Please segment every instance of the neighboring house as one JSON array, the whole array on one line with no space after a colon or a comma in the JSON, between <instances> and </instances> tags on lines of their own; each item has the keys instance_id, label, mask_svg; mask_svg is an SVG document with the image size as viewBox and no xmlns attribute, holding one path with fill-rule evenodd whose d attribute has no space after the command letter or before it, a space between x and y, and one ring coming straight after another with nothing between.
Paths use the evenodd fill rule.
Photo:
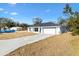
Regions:
<instances>
[{"instance_id":1,"label":"neighboring house","mask_svg":"<svg viewBox=\"0 0 79 59\"><path fill-rule=\"evenodd\" d=\"M7 27L2 27L1 30L8 30L10 29L6 26Z\"/></svg>"},{"instance_id":2,"label":"neighboring house","mask_svg":"<svg viewBox=\"0 0 79 59\"><path fill-rule=\"evenodd\" d=\"M21 31L22 29L22 27L11 27L10 30L12 30Z\"/></svg>"},{"instance_id":3,"label":"neighboring house","mask_svg":"<svg viewBox=\"0 0 79 59\"><path fill-rule=\"evenodd\" d=\"M31 32L44 34L50 34L54 35L61 34L63 32L65 32L65 27L63 27L57 24L50 22L45 22L47 23L42 23L39 25L29 25L28 30L28 32Z\"/></svg>"}]
</instances>

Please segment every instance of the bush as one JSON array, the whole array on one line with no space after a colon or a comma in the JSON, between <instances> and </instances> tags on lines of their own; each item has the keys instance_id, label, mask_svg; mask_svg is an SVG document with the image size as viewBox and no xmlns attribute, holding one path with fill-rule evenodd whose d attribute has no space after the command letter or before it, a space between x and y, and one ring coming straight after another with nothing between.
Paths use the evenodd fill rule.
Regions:
<instances>
[{"instance_id":1,"label":"bush","mask_svg":"<svg viewBox=\"0 0 79 59\"><path fill-rule=\"evenodd\" d=\"M72 36L75 36L77 34L73 33L72 32Z\"/></svg>"},{"instance_id":2,"label":"bush","mask_svg":"<svg viewBox=\"0 0 79 59\"><path fill-rule=\"evenodd\" d=\"M75 27L73 27L72 30L72 35L79 35L79 29Z\"/></svg>"}]
</instances>

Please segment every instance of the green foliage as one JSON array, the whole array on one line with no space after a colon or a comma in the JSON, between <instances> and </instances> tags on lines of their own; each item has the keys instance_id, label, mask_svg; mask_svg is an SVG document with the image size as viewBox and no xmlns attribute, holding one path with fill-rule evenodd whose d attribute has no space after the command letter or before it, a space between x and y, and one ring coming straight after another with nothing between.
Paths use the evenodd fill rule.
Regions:
<instances>
[{"instance_id":1,"label":"green foliage","mask_svg":"<svg viewBox=\"0 0 79 59\"><path fill-rule=\"evenodd\" d=\"M6 24L7 27L10 28L16 26L16 22L15 22L11 19L7 19Z\"/></svg>"},{"instance_id":2,"label":"green foliage","mask_svg":"<svg viewBox=\"0 0 79 59\"><path fill-rule=\"evenodd\" d=\"M22 23L18 25L24 29L22 30L26 30L28 26L29 25L25 23Z\"/></svg>"},{"instance_id":3,"label":"green foliage","mask_svg":"<svg viewBox=\"0 0 79 59\"><path fill-rule=\"evenodd\" d=\"M72 35L79 35L79 29L75 27L73 28L72 29Z\"/></svg>"},{"instance_id":4,"label":"green foliage","mask_svg":"<svg viewBox=\"0 0 79 59\"><path fill-rule=\"evenodd\" d=\"M0 26L1 24L0 28L3 28L8 27L9 28L15 26L15 22L11 19L7 18L0 18Z\"/></svg>"},{"instance_id":5,"label":"green foliage","mask_svg":"<svg viewBox=\"0 0 79 59\"><path fill-rule=\"evenodd\" d=\"M64 9L64 14L65 12L68 16L69 14L68 18L69 19L65 21L67 21L67 25L70 29L72 33L72 35L79 35L79 12L75 11L74 13L72 10L72 8L68 5L70 4L66 4L65 8ZM72 11L73 13L72 15Z\"/></svg>"},{"instance_id":6,"label":"green foliage","mask_svg":"<svg viewBox=\"0 0 79 59\"><path fill-rule=\"evenodd\" d=\"M63 12L64 14L68 15L68 16L73 14L72 8L68 5L70 4L66 4L66 5Z\"/></svg>"},{"instance_id":7,"label":"green foliage","mask_svg":"<svg viewBox=\"0 0 79 59\"><path fill-rule=\"evenodd\" d=\"M0 18L0 31L2 27L3 28L6 29L4 28L8 27L8 29L12 27L16 27L19 26L25 28L27 28L27 24L23 23L21 24L17 22L13 21L13 19L7 18Z\"/></svg>"},{"instance_id":8,"label":"green foliage","mask_svg":"<svg viewBox=\"0 0 79 59\"><path fill-rule=\"evenodd\" d=\"M70 17L68 21L68 26L72 29L70 30L74 33L72 34L76 34L79 35L79 16L78 14L76 18L74 17Z\"/></svg>"},{"instance_id":9,"label":"green foliage","mask_svg":"<svg viewBox=\"0 0 79 59\"><path fill-rule=\"evenodd\" d=\"M67 22L66 21L65 19L61 18L59 18L58 24L60 25L64 25L65 26Z\"/></svg>"}]
</instances>

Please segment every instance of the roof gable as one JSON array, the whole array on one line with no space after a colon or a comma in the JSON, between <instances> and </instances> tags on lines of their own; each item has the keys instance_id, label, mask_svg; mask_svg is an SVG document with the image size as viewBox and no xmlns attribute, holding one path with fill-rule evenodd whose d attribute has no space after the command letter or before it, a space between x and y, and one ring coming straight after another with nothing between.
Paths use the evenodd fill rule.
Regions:
<instances>
[{"instance_id":1,"label":"roof gable","mask_svg":"<svg viewBox=\"0 0 79 59\"><path fill-rule=\"evenodd\" d=\"M41 26L57 26L59 25L52 22L45 22L47 23L42 23Z\"/></svg>"},{"instance_id":2,"label":"roof gable","mask_svg":"<svg viewBox=\"0 0 79 59\"><path fill-rule=\"evenodd\" d=\"M44 22L46 23L42 23L38 25L29 25L30 27L37 26L60 26L58 24L51 22Z\"/></svg>"}]
</instances>

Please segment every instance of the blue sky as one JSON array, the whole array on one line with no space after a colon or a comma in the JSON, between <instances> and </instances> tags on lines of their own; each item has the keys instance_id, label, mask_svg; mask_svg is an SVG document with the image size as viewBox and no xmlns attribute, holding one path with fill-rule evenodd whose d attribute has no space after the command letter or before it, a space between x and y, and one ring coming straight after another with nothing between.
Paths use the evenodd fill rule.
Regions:
<instances>
[{"instance_id":1,"label":"blue sky","mask_svg":"<svg viewBox=\"0 0 79 59\"><path fill-rule=\"evenodd\" d=\"M56 20L60 17L64 16L63 13L63 9L65 5L65 3L56 3L58 4L54 3L34 3L36 4L32 3L16 3L18 4L14 3L3 3L1 4L0 5L0 17L6 17L14 19L14 21L20 22L23 23L21 22L25 23L32 24L33 18L36 17L41 17L43 20L43 22L51 21L55 22L59 20ZM74 12L75 10L78 11L79 11L79 4L71 4L69 5L73 8Z\"/></svg>"}]
</instances>

